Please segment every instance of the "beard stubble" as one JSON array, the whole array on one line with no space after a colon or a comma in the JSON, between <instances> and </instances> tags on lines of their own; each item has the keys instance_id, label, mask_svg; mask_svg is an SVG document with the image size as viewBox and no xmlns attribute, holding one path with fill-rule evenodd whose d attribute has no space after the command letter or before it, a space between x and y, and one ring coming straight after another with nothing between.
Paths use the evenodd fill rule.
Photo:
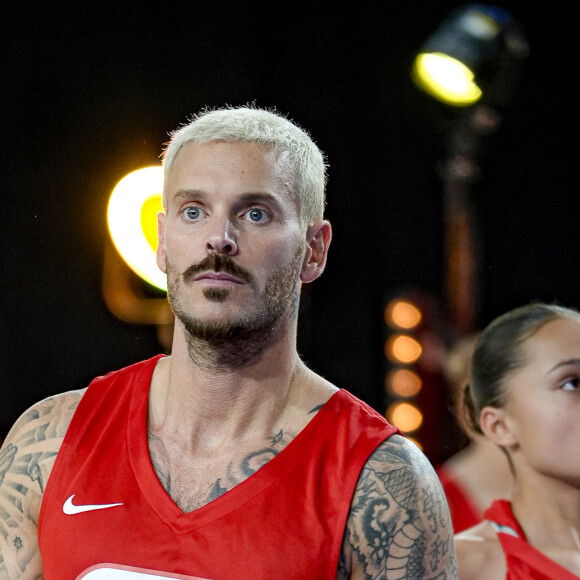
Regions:
<instances>
[{"instance_id":1,"label":"beard stubble","mask_svg":"<svg viewBox=\"0 0 580 580\"><path fill-rule=\"evenodd\" d=\"M177 273L168 259L167 268L169 301L175 315L183 324L190 355L199 361L200 356L204 358L211 352L224 364L238 366L245 364L261 352L272 337L284 318L297 316L299 301L299 277L303 256L302 247L298 247L295 253L288 263L272 273L266 282L264 289L253 304L238 315L211 321L204 320L187 311L181 300L181 288L201 272L209 271L224 272L237 277L257 291L254 275L247 270L239 266L228 256L220 254L211 254L197 264L191 266L182 273ZM205 288L202 293L204 300L222 303L227 301L231 293L231 289Z\"/></svg>"}]
</instances>

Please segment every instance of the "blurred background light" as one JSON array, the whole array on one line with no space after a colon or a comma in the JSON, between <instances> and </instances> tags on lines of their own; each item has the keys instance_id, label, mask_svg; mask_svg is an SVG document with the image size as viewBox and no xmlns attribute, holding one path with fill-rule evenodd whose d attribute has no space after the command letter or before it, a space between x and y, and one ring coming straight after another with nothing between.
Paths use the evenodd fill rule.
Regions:
<instances>
[{"instance_id":1,"label":"blurred background light","mask_svg":"<svg viewBox=\"0 0 580 580\"><path fill-rule=\"evenodd\" d=\"M419 54L414 63L414 77L419 85L441 101L459 106L466 105L472 105L480 99L482 92L474 81L474 74L469 68L459 61L447 55L441 53Z\"/></svg>"},{"instance_id":2,"label":"blurred background light","mask_svg":"<svg viewBox=\"0 0 580 580\"><path fill-rule=\"evenodd\" d=\"M397 368L390 371L387 375L385 381L386 388L390 393L403 398L413 397L418 394L422 386L422 378L415 372L405 368Z\"/></svg>"},{"instance_id":3,"label":"blurred background light","mask_svg":"<svg viewBox=\"0 0 580 580\"><path fill-rule=\"evenodd\" d=\"M387 408L386 417L388 421L406 433L418 430L423 421L423 415L419 409L413 404L405 402L395 402Z\"/></svg>"},{"instance_id":4,"label":"blurred background light","mask_svg":"<svg viewBox=\"0 0 580 580\"><path fill-rule=\"evenodd\" d=\"M157 237L157 213L162 210L163 168L159 165L140 169L132 172L119 181L112 193L109 201L107 218L110 235L117 250L129 267L140 277L150 284L162 290L166 290L166 276L158 267L156 261Z\"/></svg>"},{"instance_id":5,"label":"blurred background light","mask_svg":"<svg viewBox=\"0 0 580 580\"><path fill-rule=\"evenodd\" d=\"M391 361L406 364L411 364L417 361L420 357L422 353L422 348L420 343L414 338L410 336L402 334L396 334L388 338L385 345L385 354Z\"/></svg>"},{"instance_id":6,"label":"blurred background light","mask_svg":"<svg viewBox=\"0 0 580 580\"><path fill-rule=\"evenodd\" d=\"M419 325L422 318L422 314L419 308L414 304L408 300L399 298L395 298L389 302L385 310L385 321L391 326L392 326L404 329L412 329Z\"/></svg>"}]
</instances>

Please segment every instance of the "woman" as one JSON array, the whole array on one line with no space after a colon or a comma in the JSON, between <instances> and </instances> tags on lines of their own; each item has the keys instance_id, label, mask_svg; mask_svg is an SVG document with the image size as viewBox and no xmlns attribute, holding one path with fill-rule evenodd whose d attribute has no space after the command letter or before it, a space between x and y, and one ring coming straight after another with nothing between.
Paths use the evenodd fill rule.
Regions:
<instances>
[{"instance_id":1,"label":"woman","mask_svg":"<svg viewBox=\"0 0 580 580\"><path fill-rule=\"evenodd\" d=\"M459 340L448 352L443 365L444 376L452 393L453 403L453 410L460 428L469 436L469 442L437 468L437 472L447 498L455 534L482 521L483 513L493 500L498 497L510 498L513 481L513 477L507 459L497 446L482 435L476 434L465 423L462 412L464 388L469 381L468 373L469 365L479 334L474 334Z\"/></svg>"},{"instance_id":2,"label":"woman","mask_svg":"<svg viewBox=\"0 0 580 580\"><path fill-rule=\"evenodd\" d=\"M580 316L576 311L552 305L532 304L512 311L495 320L483 333L473 354L469 385L466 389L465 402L472 427L500 447L507 456L515 478L511 500L495 501L485 513L483 522L457 535L456 546L461 580L498 579L520 580L527 579L572 580L580 577Z\"/></svg>"}]
</instances>

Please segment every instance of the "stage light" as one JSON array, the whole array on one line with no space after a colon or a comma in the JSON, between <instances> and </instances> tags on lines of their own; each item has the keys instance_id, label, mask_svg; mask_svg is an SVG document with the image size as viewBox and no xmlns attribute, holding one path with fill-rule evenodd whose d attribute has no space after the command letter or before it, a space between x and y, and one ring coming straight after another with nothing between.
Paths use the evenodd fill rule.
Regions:
<instances>
[{"instance_id":1,"label":"stage light","mask_svg":"<svg viewBox=\"0 0 580 580\"><path fill-rule=\"evenodd\" d=\"M413 397L418 394L422 386L422 379L417 373L412 370L405 368L397 368L390 371L385 378L385 387L390 393L403 398Z\"/></svg>"},{"instance_id":2,"label":"stage light","mask_svg":"<svg viewBox=\"0 0 580 580\"><path fill-rule=\"evenodd\" d=\"M157 266L156 260L157 238L157 214L162 208L163 170L160 165L137 170L124 177L114 188L109 201L107 218L111 238L120 255L134 272L148 283L162 290L166 290L166 277Z\"/></svg>"},{"instance_id":3,"label":"stage light","mask_svg":"<svg viewBox=\"0 0 580 580\"><path fill-rule=\"evenodd\" d=\"M423 415L419 409L415 405L405 402L396 402L389 406L386 413L386 417L389 422L401 429L404 433L413 432L419 429L423 421Z\"/></svg>"},{"instance_id":4,"label":"stage light","mask_svg":"<svg viewBox=\"0 0 580 580\"><path fill-rule=\"evenodd\" d=\"M408 300L400 298L396 298L389 302L385 310L385 321L391 326L407 330L415 328L421 322L422 316L421 310L414 304Z\"/></svg>"},{"instance_id":5,"label":"stage light","mask_svg":"<svg viewBox=\"0 0 580 580\"><path fill-rule=\"evenodd\" d=\"M474 73L461 62L447 55L439 53L419 54L414 63L414 73L417 83L428 92L443 102L460 106L465 106L473 104L479 100L482 94L481 90L474 81Z\"/></svg>"},{"instance_id":6,"label":"stage light","mask_svg":"<svg viewBox=\"0 0 580 580\"><path fill-rule=\"evenodd\" d=\"M414 338L404 334L395 334L388 338L385 345L385 354L391 361L402 364L411 364L416 362L420 357L422 353L422 345Z\"/></svg>"},{"instance_id":7,"label":"stage light","mask_svg":"<svg viewBox=\"0 0 580 580\"><path fill-rule=\"evenodd\" d=\"M432 96L445 103L460 107L470 106L479 101L486 89L484 85L493 74L494 65L501 57L511 53L519 58L527 51L527 44L520 35L515 33L514 22L509 13L500 7L478 4L470 4L455 11L439 26L422 47L413 64L412 76L417 85Z\"/></svg>"}]
</instances>

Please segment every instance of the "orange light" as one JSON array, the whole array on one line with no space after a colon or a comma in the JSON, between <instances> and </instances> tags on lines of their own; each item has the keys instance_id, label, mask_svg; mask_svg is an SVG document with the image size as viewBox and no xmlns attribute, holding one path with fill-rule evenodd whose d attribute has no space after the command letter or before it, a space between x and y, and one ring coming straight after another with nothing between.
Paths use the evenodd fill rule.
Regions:
<instances>
[{"instance_id":1,"label":"orange light","mask_svg":"<svg viewBox=\"0 0 580 580\"><path fill-rule=\"evenodd\" d=\"M392 371L387 374L385 381L385 383L387 390L401 397L407 398L415 396L420 390L422 386L422 381L418 374L408 369L401 368Z\"/></svg>"},{"instance_id":2,"label":"orange light","mask_svg":"<svg viewBox=\"0 0 580 580\"><path fill-rule=\"evenodd\" d=\"M419 325L422 319L422 314L418 307L409 301L404 299L395 299L390 301L385 310L385 320L389 325L405 329L412 329Z\"/></svg>"},{"instance_id":3,"label":"orange light","mask_svg":"<svg viewBox=\"0 0 580 580\"><path fill-rule=\"evenodd\" d=\"M416 362L420 357L422 353L422 345L415 339L407 335L401 334L390 336L385 345L385 355L392 361L405 364L410 364Z\"/></svg>"},{"instance_id":4,"label":"orange light","mask_svg":"<svg viewBox=\"0 0 580 580\"><path fill-rule=\"evenodd\" d=\"M386 413L386 416L390 423L396 426L404 432L412 432L417 430L421 425L423 421L423 416L420 410L414 405L404 402L397 402L389 406Z\"/></svg>"}]
</instances>

